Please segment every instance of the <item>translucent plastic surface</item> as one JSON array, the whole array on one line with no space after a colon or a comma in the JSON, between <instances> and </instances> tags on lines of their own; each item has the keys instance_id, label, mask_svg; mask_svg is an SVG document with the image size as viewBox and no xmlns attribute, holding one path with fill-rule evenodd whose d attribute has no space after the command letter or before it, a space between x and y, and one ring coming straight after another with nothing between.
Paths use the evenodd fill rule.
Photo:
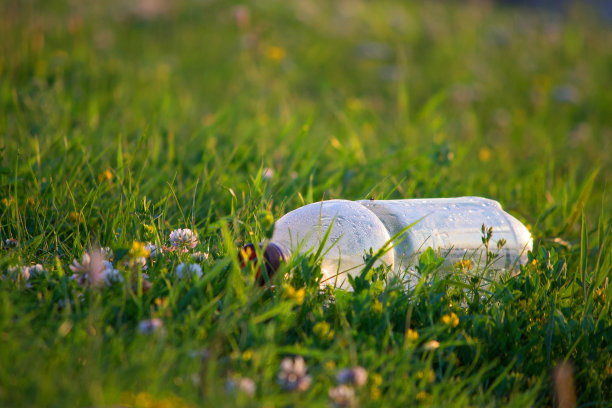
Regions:
<instances>
[{"instance_id":1,"label":"translucent plastic surface","mask_svg":"<svg viewBox=\"0 0 612 408\"><path fill-rule=\"evenodd\" d=\"M493 266L494 269L508 269L520 262L526 261L528 251L532 249L532 241L530 233L522 223L502 209L498 202L480 197L462 197L458 198L420 199L377 201L358 201L378 216L392 236L414 222L419 221L405 233L396 247L395 264L398 270L417 260L419 255L430 246L446 256L446 264L451 265L464 258L471 258L473 264L480 259L484 263L485 256L483 252L481 224L494 228L489 247L495 249L498 241L502 239L506 241L499 258Z\"/></svg>"},{"instance_id":2,"label":"translucent plastic surface","mask_svg":"<svg viewBox=\"0 0 612 408\"><path fill-rule=\"evenodd\" d=\"M358 274L363 266L365 251L372 248L376 251L384 245L390 238L388 231L379 218L363 206L356 202L344 200L330 200L304 206L288 213L277 221L272 241L283 245L293 252L297 251L303 253L312 250L316 251L330 226L332 225L330 234L323 248L324 257L322 267L325 283L344 288L348 286L346 279L346 273ZM392 267L394 262L394 251L390 250L381 260L385 264ZM375 266L381 265L379 261Z\"/></svg>"},{"instance_id":3,"label":"translucent plastic surface","mask_svg":"<svg viewBox=\"0 0 612 408\"><path fill-rule=\"evenodd\" d=\"M496 242L503 238L507 241L492 268L504 271L526 260L526 253L533 247L530 234L523 224L501 209L500 204L495 201L478 197L463 197L443 199L373 200L355 201L333 200L310 204L290 212L277 221L272 241L282 245L291 251L303 253L318 248L330 225L332 229L324 248L323 270L325 283L347 288L346 274L358 274L364 264L363 255L371 248L376 252L394 235L413 223L417 223L400 237L394 249L385 254L381 261L392 268L398 274L417 262L420 254L429 247L445 255L447 268L464 258L470 258L473 264L484 263L485 255L483 251L481 225L494 228L489 248L496 248Z\"/></svg>"}]
</instances>

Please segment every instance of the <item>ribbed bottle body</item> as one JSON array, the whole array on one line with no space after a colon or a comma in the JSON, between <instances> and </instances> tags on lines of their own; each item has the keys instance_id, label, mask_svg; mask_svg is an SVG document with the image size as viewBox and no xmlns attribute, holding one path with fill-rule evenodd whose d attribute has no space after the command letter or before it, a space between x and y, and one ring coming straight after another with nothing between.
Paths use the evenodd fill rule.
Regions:
<instances>
[{"instance_id":1,"label":"ribbed bottle body","mask_svg":"<svg viewBox=\"0 0 612 408\"><path fill-rule=\"evenodd\" d=\"M385 245L392 237L410 225L414 224L396 240L394 249L389 250L375 265L385 264L398 274L407 272L414 277L415 267L421 253L430 247L446 258L444 268L449 269L462 259L470 259L472 265L485 264L486 253L482 240L482 225L492 228L493 234L489 244L490 251L498 252L497 242L503 239L505 243L490 268L494 271L509 270L526 261L527 251L532 250L532 241L530 233L522 223L502 209L498 202L480 197L450 198L391 200L364 200L360 201L332 200L310 204L290 212L277 221L272 240L293 252L304 253L316 251L330 228L331 230L322 250L323 259L322 268L324 276L323 283L343 288L349 287L345 276L359 274L364 264L364 255L371 249L375 252Z\"/></svg>"}]
</instances>

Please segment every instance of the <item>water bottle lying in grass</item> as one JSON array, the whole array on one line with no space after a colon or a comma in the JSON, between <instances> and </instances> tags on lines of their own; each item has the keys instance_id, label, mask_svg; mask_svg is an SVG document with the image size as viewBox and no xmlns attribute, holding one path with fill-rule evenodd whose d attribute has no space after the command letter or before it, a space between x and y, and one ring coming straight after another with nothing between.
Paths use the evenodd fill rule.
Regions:
<instances>
[{"instance_id":1,"label":"water bottle lying in grass","mask_svg":"<svg viewBox=\"0 0 612 408\"><path fill-rule=\"evenodd\" d=\"M313 203L289 212L276 222L273 235L264 252L269 274L274 272L281 263L295 253L303 254L318 253L322 258L322 283L341 288L349 288L348 275L360 275L370 252L376 258L373 267L384 265L396 274L403 276L408 283L418 281L418 275L415 267L421 254L430 247L445 259L442 270L461 269L465 272L486 271L492 280L499 272L517 270L518 264L526 261L528 251L532 249L532 238L526 227L518 220L503 210L498 202L480 197L462 197L456 198L390 200L364 200L360 201L332 200Z\"/></svg>"}]
</instances>

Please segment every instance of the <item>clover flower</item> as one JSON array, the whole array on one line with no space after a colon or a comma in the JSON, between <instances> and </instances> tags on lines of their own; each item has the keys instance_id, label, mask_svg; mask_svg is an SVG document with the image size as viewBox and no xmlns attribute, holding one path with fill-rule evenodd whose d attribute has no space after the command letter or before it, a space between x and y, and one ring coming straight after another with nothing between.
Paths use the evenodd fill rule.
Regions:
<instances>
[{"instance_id":1,"label":"clover flower","mask_svg":"<svg viewBox=\"0 0 612 408\"><path fill-rule=\"evenodd\" d=\"M69 267L75 273L70 277L76 281L82 286L100 286L105 283L108 287L114 282L121 282L123 278L119 271L115 269L112 263L108 261L105 257L109 253L99 249L95 249L84 253L80 263L76 258Z\"/></svg>"},{"instance_id":2,"label":"clover flower","mask_svg":"<svg viewBox=\"0 0 612 408\"><path fill-rule=\"evenodd\" d=\"M278 374L278 382L285 390L292 391L302 392L308 389L311 383L312 379L307 373L307 368L304 359L300 356L293 359L288 357L283 359L281 363L280 370Z\"/></svg>"},{"instance_id":3,"label":"clover flower","mask_svg":"<svg viewBox=\"0 0 612 408\"><path fill-rule=\"evenodd\" d=\"M368 375L367 370L361 366L357 366L347 369L343 369L337 373L337 379L338 383L343 384L347 384L354 385L360 387L367 383Z\"/></svg>"},{"instance_id":4,"label":"clover flower","mask_svg":"<svg viewBox=\"0 0 612 408\"><path fill-rule=\"evenodd\" d=\"M197 251L199 252L195 252L191 255L191 259L196 262L199 262L208 261L209 257L209 253L205 252L201 252Z\"/></svg>"},{"instance_id":5,"label":"clover flower","mask_svg":"<svg viewBox=\"0 0 612 408\"><path fill-rule=\"evenodd\" d=\"M198 244L197 233L189 229L178 229L171 232L170 236L170 240L173 247L180 250L184 252L188 251L188 249L193 248Z\"/></svg>"},{"instance_id":6,"label":"clover flower","mask_svg":"<svg viewBox=\"0 0 612 408\"><path fill-rule=\"evenodd\" d=\"M226 381L225 386L227 393L233 394L237 391L243 392L246 396L251 397L255 394L256 390L256 386L255 382L251 379L246 377L244 378L230 379Z\"/></svg>"},{"instance_id":7,"label":"clover flower","mask_svg":"<svg viewBox=\"0 0 612 408\"><path fill-rule=\"evenodd\" d=\"M336 406L341 407L351 407L356 406L355 392L353 388L343 384L342 384L333 388L329 389L328 394L329 398L333 401Z\"/></svg>"},{"instance_id":8,"label":"clover flower","mask_svg":"<svg viewBox=\"0 0 612 408\"><path fill-rule=\"evenodd\" d=\"M110 261L112 261L114 256L114 254L111 248L109 247L104 247L100 248L100 251L105 260Z\"/></svg>"},{"instance_id":9,"label":"clover flower","mask_svg":"<svg viewBox=\"0 0 612 408\"><path fill-rule=\"evenodd\" d=\"M19 245L19 241L17 239L11 238L9 238L5 240L5 246L8 248L15 248Z\"/></svg>"},{"instance_id":10,"label":"clover flower","mask_svg":"<svg viewBox=\"0 0 612 408\"><path fill-rule=\"evenodd\" d=\"M158 250L157 246L155 244L148 242L150 243L145 244L144 247L149 253L149 257L152 258L156 258L158 254ZM162 252L161 249L159 252Z\"/></svg>"},{"instance_id":11,"label":"clover flower","mask_svg":"<svg viewBox=\"0 0 612 408\"><path fill-rule=\"evenodd\" d=\"M196 274L200 279L203 275L201 266L196 264L182 263L177 266L175 272L176 276L181 279L187 277L191 277Z\"/></svg>"},{"instance_id":12,"label":"clover flower","mask_svg":"<svg viewBox=\"0 0 612 408\"><path fill-rule=\"evenodd\" d=\"M30 277L30 272L28 267L18 265L14 265L7 268L7 275L12 278L16 281L27 281ZM2 279L4 276L3 274Z\"/></svg>"},{"instance_id":13,"label":"clover flower","mask_svg":"<svg viewBox=\"0 0 612 408\"><path fill-rule=\"evenodd\" d=\"M274 176L275 171L271 168L266 168L262 169L262 179L265 180L271 180Z\"/></svg>"},{"instance_id":14,"label":"clover flower","mask_svg":"<svg viewBox=\"0 0 612 408\"><path fill-rule=\"evenodd\" d=\"M150 319L139 321L138 329L139 333L146 335L152 334L158 332L163 332L164 325L162 320L158 318L154 318Z\"/></svg>"}]
</instances>

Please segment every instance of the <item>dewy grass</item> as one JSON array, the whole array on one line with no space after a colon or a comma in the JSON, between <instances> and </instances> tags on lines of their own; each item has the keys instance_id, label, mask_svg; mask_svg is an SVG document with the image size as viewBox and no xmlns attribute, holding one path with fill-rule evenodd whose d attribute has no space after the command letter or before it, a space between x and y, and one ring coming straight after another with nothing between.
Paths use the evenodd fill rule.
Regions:
<instances>
[{"instance_id":1,"label":"dewy grass","mask_svg":"<svg viewBox=\"0 0 612 408\"><path fill-rule=\"evenodd\" d=\"M376 1L245 2L237 7L231 2L109 1L100 6L53 1L0 3L0 406L324 406L328 404L371 406L545 406L575 399L577 406L607 406L612 398L611 218L612 84L612 28L592 10L575 5L562 10L461 3ZM503 277L482 291L475 264L447 276L437 272L440 254L430 252L413 263L426 272L413 291L378 267L357 278L353 292L319 288L320 265L316 259L295 257L269 282L275 289L255 284L256 268L239 269L238 250L245 243L270 238L274 219L301 205L328 199L449 197L464 195L491 196L532 229L535 249L517 275ZM88 268L118 278L96 285L79 284L69 266L90 250L112 248L113 260L100 259ZM364 384L339 384L338 373L359 366L368 374ZM172 250L170 232L187 228L198 235L181 250Z\"/></svg>"}]
</instances>

